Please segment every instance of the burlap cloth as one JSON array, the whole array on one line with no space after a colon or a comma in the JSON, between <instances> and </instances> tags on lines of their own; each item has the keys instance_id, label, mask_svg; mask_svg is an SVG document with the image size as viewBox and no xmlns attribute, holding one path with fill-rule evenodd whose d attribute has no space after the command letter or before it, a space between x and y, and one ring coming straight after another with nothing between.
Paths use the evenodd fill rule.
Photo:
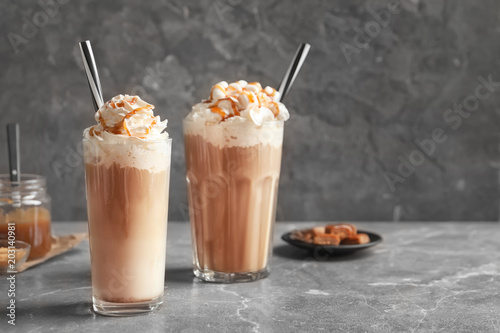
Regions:
<instances>
[{"instance_id":1,"label":"burlap cloth","mask_svg":"<svg viewBox=\"0 0 500 333\"><path fill-rule=\"evenodd\" d=\"M73 234L61 236L52 236L52 241L51 250L47 254L40 258L29 260L16 269L18 273L37 265L42 263L54 257L64 253L72 249L84 240L88 238L88 233L77 233Z\"/></svg>"}]
</instances>

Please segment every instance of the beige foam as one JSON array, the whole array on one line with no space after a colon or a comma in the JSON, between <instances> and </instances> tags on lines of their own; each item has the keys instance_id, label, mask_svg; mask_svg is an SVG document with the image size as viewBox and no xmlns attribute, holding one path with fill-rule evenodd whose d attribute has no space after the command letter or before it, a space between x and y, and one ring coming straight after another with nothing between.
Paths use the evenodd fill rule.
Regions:
<instances>
[{"instance_id":1,"label":"beige foam","mask_svg":"<svg viewBox=\"0 0 500 333\"><path fill-rule=\"evenodd\" d=\"M168 169L170 164L170 149L171 139L155 142L119 142L119 141L111 143L94 139L84 139L84 151L86 163L97 164L103 164L108 167L115 163L123 167L130 167L142 170L147 170L154 172L164 171Z\"/></svg>"},{"instance_id":2,"label":"beige foam","mask_svg":"<svg viewBox=\"0 0 500 333\"><path fill-rule=\"evenodd\" d=\"M281 147L283 140L283 121L278 121L266 122L263 126L258 127L252 122L244 118L238 119L235 117L222 122L214 122L194 121L186 118L183 123L184 127L184 134L195 135L199 135L212 144L218 147L231 147L235 146L242 147L248 147L260 144L268 144L274 147Z\"/></svg>"}]
</instances>

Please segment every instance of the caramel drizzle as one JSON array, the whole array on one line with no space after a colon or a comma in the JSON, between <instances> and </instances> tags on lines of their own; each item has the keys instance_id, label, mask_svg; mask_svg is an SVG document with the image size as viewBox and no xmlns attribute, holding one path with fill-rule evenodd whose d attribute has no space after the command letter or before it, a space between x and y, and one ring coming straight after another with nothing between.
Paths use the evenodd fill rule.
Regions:
<instances>
[{"instance_id":1,"label":"caramel drizzle","mask_svg":"<svg viewBox=\"0 0 500 333\"><path fill-rule=\"evenodd\" d=\"M237 103L233 98L229 97L225 97L218 100L209 106L209 109L213 112L219 114L222 118L221 122L234 116L240 116L240 111L235 103ZM258 92L254 93L243 88L240 94L244 94L248 99L250 104L253 103L258 102L259 108L263 106L264 102L261 98L265 98L265 96L273 97L276 93L276 89L272 88L272 92L268 93L264 90L259 82L251 82L246 86L254 86L258 88ZM229 85L226 90L221 84L217 84L212 87L210 95L210 99L203 101L203 103L212 103L214 99L213 94L215 89L221 89L225 94L227 90L235 90L237 89ZM222 101L226 101L226 100L230 101L233 114L228 114L218 105ZM267 102L274 107L270 108L276 118L279 114L279 110L278 103L271 101Z\"/></svg>"},{"instance_id":2,"label":"caramel drizzle","mask_svg":"<svg viewBox=\"0 0 500 333\"><path fill-rule=\"evenodd\" d=\"M219 85L221 84L216 84L216 85L212 87L210 95L210 100L213 100L213 93L216 88L218 88L224 92L225 94L226 90L223 86Z\"/></svg>"},{"instance_id":3,"label":"caramel drizzle","mask_svg":"<svg viewBox=\"0 0 500 333\"><path fill-rule=\"evenodd\" d=\"M265 93L270 97L274 97L277 91L275 91L277 90L271 87L272 91L270 94L268 93L264 90Z\"/></svg>"},{"instance_id":4,"label":"caramel drizzle","mask_svg":"<svg viewBox=\"0 0 500 333\"><path fill-rule=\"evenodd\" d=\"M222 116L222 120L235 116L239 116L240 114L235 101L231 98L230 97L226 97L218 100L216 102L209 106L209 109L213 112L218 114ZM233 114L226 114L223 109L219 107L219 103L223 101L230 101Z\"/></svg>"},{"instance_id":5,"label":"caramel drizzle","mask_svg":"<svg viewBox=\"0 0 500 333\"><path fill-rule=\"evenodd\" d=\"M279 114L279 108L278 103L277 103L273 101L269 103L274 106L274 108L270 108L276 118Z\"/></svg>"},{"instance_id":6,"label":"caramel drizzle","mask_svg":"<svg viewBox=\"0 0 500 333\"><path fill-rule=\"evenodd\" d=\"M108 126L105 121L100 111L99 112L99 121L106 132L114 134L123 134L121 129L124 129L128 136L133 136L130 131L126 124L126 120L130 118L139 112L145 110L151 110L154 106L148 103L146 106L134 109L134 110L126 114L121 121L117 123L113 126ZM157 120L154 116L150 116L153 120L146 130L146 136L138 137L142 139L146 138L147 135L151 133L153 126L157 124ZM124 101L115 103L109 101L108 105L115 109L118 107L124 107ZM137 101L137 97L134 97L130 102L126 101L129 105L134 105ZM89 132L89 136L94 136L95 132L93 128Z\"/></svg>"},{"instance_id":7,"label":"caramel drizzle","mask_svg":"<svg viewBox=\"0 0 500 333\"><path fill-rule=\"evenodd\" d=\"M256 94L257 99L259 107L259 109L262 105L262 103L260 97L260 92Z\"/></svg>"},{"instance_id":8,"label":"caramel drizzle","mask_svg":"<svg viewBox=\"0 0 500 333\"><path fill-rule=\"evenodd\" d=\"M262 91L262 87L260 83L258 82L252 82L250 83L246 84L248 85L255 86L260 90L258 91Z\"/></svg>"},{"instance_id":9,"label":"caramel drizzle","mask_svg":"<svg viewBox=\"0 0 500 333\"><path fill-rule=\"evenodd\" d=\"M244 94L249 99L249 103L254 103L255 101L254 94L248 91L244 90L243 89L242 94Z\"/></svg>"}]
</instances>

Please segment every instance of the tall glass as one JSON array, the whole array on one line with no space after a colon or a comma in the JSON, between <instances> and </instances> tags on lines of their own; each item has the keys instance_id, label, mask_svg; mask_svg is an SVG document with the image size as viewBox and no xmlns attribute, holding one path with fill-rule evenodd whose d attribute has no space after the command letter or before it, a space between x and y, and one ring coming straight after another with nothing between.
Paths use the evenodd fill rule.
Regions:
<instances>
[{"instance_id":1,"label":"tall glass","mask_svg":"<svg viewBox=\"0 0 500 333\"><path fill-rule=\"evenodd\" d=\"M103 141L83 139L84 152L91 261L93 308L99 314L115 316L124 316L145 313L160 307L163 301L169 189L169 181L171 154L171 139L155 141L132 141L113 143Z\"/></svg>"},{"instance_id":2,"label":"tall glass","mask_svg":"<svg viewBox=\"0 0 500 333\"><path fill-rule=\"evenodd\" d=\"M183 124L184 130L187 170L187 178L192 236L194 273L199 278L205 281L226 283L251 281L266 277L270 274L269 263L272 252L272 243L280 170L283 136L283 121L269 122L258 128L251 122L222 122L215 124L204 124L186 119Z\"/></svg>"}]
</instances>

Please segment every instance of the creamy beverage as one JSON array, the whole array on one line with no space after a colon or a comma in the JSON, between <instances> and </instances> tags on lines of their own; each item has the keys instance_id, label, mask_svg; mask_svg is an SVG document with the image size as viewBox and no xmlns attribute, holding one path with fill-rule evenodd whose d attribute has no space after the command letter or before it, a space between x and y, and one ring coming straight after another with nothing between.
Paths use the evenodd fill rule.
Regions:
<instances>
[{"instance_id":1,"label":"creamy beverage","mask_svg":"<svg viewBox=\"0 0 500 333\"><path fill-rule=\"evenodd\" d=\"M169 181L171 141L165 131L166 123L152 113L154 106L145 102L136 96L118 95L101 107L95 115L98 124L85 130L84 135L84 148L91 259L92 290L94 301L94 310L99 313L113 315L141 313L159 306L163 302Z\"/></svg>"},{"instance_id":2,"label":"creamy beverage","mask_svg":"<svg viewBox=\"0 0 500 333\"><path fill-rule=\"evenodd\" d=\"M184 131L186 155L188 188L193 245L194 271L197 276L205 281L226 282L251 281L269 275L268 263L272 250L272 240L276 211L276 206L283 137L283 124L289 117L286 107L279 102L279 93L269 87L263 89L259 83L248 83L243 80L230 84L223 82L216 84L213 88L209 99L194 106L192 111L184 121Z\"/></svg>"}]
</instances>

